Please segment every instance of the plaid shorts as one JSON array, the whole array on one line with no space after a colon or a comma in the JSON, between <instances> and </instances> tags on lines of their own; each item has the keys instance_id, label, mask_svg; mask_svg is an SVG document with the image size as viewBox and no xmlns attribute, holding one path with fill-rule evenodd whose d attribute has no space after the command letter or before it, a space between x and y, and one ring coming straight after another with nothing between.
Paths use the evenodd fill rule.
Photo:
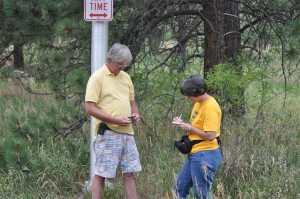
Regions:
<instances>
[{"instance_id":1,"label":"plaid shorts","mask_svg":"<svg viewBox=\"0 0 300 199\"><path fill-rule=\"evenodd\" d=\"M142 170L140 162L139 155L135 141L134 136L132 135L118 133L114 131L110 130L105 130L104 135L98 135L94 142L94 149L96 158L95 167L95 174L102 177L109 178L115 178L117 168L120 164L120 168L123 173L127 173L138 172Z\"/></svg>"}]
</instances>

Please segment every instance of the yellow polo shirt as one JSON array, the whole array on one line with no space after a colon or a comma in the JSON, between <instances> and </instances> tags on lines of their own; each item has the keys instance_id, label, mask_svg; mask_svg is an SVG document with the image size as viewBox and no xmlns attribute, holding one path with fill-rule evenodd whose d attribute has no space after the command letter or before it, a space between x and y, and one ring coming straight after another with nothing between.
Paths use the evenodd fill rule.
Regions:
<instances>
[{"instance_id":1,"label":"yellow polo shirt","mask_svg":"<svg viewBox=\"0 0 300 199\"><path fill-rule=\"evenodd\" d=\"M190 121L193 126L204 131L212 131L217 133L215 137L220 136L220 132L221 122L222 113L220 107L218 103L213 97L210 97L203 102L199 103L195 103L191 114ZM212 141L206 140L193 146L191 153L193 153L204 150L211 150L216 149L219 147L217 142L217 138ZM189 138L191 140L202 140L204 139L200 136L192 132L188 132Z\"/></svg>"},{"instance_id":2,"label":"yellow polo shirt","mask_svg":"<svg viewBox=\"0 0 300 199\"><path fill-rule=\"evenodd\" d=\"M119 116L127 118L129 116L131 116L131 111L130 100L134 100L134 89L133 84L129 75L125 71L120 71L116 76L110 72L106 65L100 68L100 69L93 73L89 79L86 90L85 101L93 102L104 112L110 115L115 116ZM132 125L124 126L120 126L116 124L106 123L111 129L120 133L124 133L133 135L134 133ZM94 135L97 136L98 129L101 122L102 121L94 117L92 119L94 130Z\"/></svg>"}]
</instances>

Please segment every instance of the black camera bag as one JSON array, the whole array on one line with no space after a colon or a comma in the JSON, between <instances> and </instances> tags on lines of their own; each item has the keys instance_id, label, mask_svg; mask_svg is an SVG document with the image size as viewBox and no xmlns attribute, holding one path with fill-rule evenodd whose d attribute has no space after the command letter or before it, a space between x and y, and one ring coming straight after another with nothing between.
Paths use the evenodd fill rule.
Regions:
<instances>
[{"instance_id":1,"label":"black camera bag","mask_svg":"<svg viewBox=\"0 0 300 199\"><path fill-rule=\"evenodd\" d=\"M203 141L206 141L204 140L196 140L190 141L188 137L188 135L184 135L180 141L175 141L174 146L175 147L182 153L184 154L188 154L190 153L193 146L194 145Z\"/></svg>"},{"instance_id":2,"label":"black camera bag","mask_svg":"<svg viewBox=\"0 0 300 199\"><path fill-rule=\"evenodd\" d=\"M188 154L190 153L193 146L194 145L204 141L206 140L196 140L190 141L188 137L188 135L184 135L180 141L175 141L174 145L174 149L176 147L180 152L184 154ZM222 146L221 141L219 137L220 136L216 137L217 140L222 154Z\"/></svg>"}]
</instances>

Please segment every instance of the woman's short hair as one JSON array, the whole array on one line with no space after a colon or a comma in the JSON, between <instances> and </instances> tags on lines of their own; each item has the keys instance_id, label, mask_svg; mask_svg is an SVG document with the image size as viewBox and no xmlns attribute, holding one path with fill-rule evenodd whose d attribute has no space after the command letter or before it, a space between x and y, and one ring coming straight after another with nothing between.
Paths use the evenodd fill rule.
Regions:
<instances>
[{"instance_id":1,"label":"woman's short hair","mask_svg":"<svg viewBox=\"0 0 300 199\"><path fill-rule=\"evenodd\" d=\"M183 83L181 87L181 93L186 96L190 96L197 97L202 95L206 93L207 91L207 86L205 80L197 75L193 75L189 77L183 82Z\"/></svg>"},{"instance_id":2,"label":"woman's short hair","mask_svg":"<svg viewBox=\"0 0 300 199\"><path fill-rule=\"evenodd\" d=\"M124 45L119 43L116 43L112 45L112 46L109 50L107 56L107 61L111 60L114 61L123 63L126 67L127 66L131 63L132 59L132 55L131 52L128 47Z\"/></svg>"}]
</instances>

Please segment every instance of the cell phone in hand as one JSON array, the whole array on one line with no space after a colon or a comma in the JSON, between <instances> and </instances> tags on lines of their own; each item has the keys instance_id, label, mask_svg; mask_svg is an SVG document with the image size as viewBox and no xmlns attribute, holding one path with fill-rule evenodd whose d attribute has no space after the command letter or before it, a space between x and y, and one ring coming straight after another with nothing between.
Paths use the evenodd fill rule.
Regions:
<instances>
[{"instance_id":1,"label":"cell phone in hand","mask_svg":"<svg viewBox=\"0 0 300 199\"><path fill-rule=\"evenodd\" d=\"M135 120L135 116L130 116L128 117L133 123Z\"/></svg>"}]
</instances>

